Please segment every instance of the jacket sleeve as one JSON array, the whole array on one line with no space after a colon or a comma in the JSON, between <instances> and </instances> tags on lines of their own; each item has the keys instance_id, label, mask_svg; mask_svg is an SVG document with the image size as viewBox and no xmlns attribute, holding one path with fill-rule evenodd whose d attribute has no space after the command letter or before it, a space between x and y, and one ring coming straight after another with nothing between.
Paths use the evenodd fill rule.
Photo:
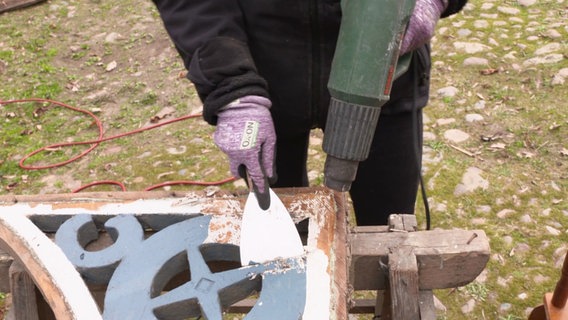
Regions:
<instances>
[{"instance_id":1,"label":"jacket sleeve","mask_svg":"<svg viewBox=\"0 0 568 320\"><path fill-rule=\"evenodd\" d=\"M217 123L217 111L230 102L245 95L258 95L268 97L267 84L265 80L259 76L247 44L247 37L240 8L236 0L153 0L159 12L165 27L182 59L188 71L188 77L193 83L204 106L203 115L205 120L212 125Z\"/></svg>"},{"instance_id":2,"label":"jacket sleeve","mask_svg":"<svg viewBox=\"0 0 568 320\"><path fill-rule=\"evenodd\" d=\"M462 9L465 5L467 2L467 0L449 0L447 9L444 11L441 17L444 18L452 15L457 13L462 10Z\"/></svg>"}]
</instances>

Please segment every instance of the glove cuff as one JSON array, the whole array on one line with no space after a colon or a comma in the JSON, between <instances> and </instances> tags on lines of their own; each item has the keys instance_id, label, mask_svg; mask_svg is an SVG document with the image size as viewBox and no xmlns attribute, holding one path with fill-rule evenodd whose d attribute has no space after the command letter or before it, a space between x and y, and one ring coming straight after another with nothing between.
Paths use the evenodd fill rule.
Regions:
<instances>
[{"instance_id":1,"label":"glove cuff","mask_svg":"<svg viewBox=\"0 0 568 320\"><path fill-rule=\"evenodd\" d=\"M435 18L438 19L439 19L446 10L447 9L449 4L449 0L430 0L432 9L436 10L435 14Z\"/></svg>"},{"instance_id":2,"label":"glove cuff","mask_svg":"<svg viewBox=\"0 0 568 320\"><path fill-rule=\"evenodd\" d=\"M270 109L271 105L272 105L271 101L267 98L262 96L252 95L248 95L234 100L228 104L222 107L218 112L221 112L229 109L247 107L264 107Z\"/></svg>"}]
</instances>

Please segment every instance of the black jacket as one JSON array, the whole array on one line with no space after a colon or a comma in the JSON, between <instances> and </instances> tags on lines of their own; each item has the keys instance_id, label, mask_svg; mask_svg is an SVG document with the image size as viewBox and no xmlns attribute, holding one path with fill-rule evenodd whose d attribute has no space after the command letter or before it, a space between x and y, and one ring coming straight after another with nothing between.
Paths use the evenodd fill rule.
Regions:
<instances>
[{"instance_id":1,"label":"black jacket","mask_svg":"<svg viewBox=\"0 0 568 320\"><path fill-rule=\"evenodd\" d=\"M251 94L269 97L274 105L271 109L278 135L292 134L324 126L330 97L327 88L327 83L341 18L340 0L154 0L167 30L181 56L188 71L188 78L193 82L204 105L204 119L214 125L217 120L216 114L219 109L236 98ZM430 64L429 46L423 46L414 56L410 71L395 81L391 93L391 100L383 108L383 112L397 112L411 109L415 105L419 107L426 105L428 99ZM448 16L460 10L468 0L450 0L450 4L443 16ZM413 104L415 87L418 86L418 96ZM414 72L418 72L418 79L414 79Z\"/></svg>"}]
</instances>

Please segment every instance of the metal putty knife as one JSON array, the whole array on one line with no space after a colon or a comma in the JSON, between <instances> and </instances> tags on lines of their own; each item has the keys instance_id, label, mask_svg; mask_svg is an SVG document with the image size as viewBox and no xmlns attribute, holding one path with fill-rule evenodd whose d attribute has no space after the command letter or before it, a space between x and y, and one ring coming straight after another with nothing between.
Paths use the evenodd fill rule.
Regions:
<instances>
[{"instance_id":1,"label":"metal putty knife","mask_svg":"<svg viewBox=\"0 0 568 320\"><path fill-rule=\"evenodd\" d=\"M240 243L240 257L242 266L304 255L304 249L299 234L293 221L289 213L284 205L275 193L269 187L270 203L270 207L266 210L261 209L255 194L251 191L248 196L245 205L241 224Z\"/></svg>"}]
</instances>

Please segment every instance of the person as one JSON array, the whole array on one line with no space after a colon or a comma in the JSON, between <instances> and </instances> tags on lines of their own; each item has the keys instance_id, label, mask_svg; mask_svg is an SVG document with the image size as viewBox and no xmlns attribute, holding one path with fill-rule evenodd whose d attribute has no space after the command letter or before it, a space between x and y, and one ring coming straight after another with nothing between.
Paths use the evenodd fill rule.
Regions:
<instances>
[{"instance_id":1,"label":"person","mask_svg":"<svg viewBox=\"0 0 568 320\"><path fill-rule=\"evenodd\" d=\"M320 127L324 132L330 98L327 85L341 21L341 0L153 0L159 12L166 29L188 70L188 78L194 85L203 105L203 118L215 127L214 142L228 156L232 175L243 177L249 175L261 207L269 206L268 187L308 187L307 158L310 130ZM350 191L357 225L385 225L392 213L414 213L421 167L422 131L422 109L428 102L431 63L429 41L433 35L437 21L460 11L468 0L417 0L401 46L401 53L413 52L409 71L400 76L393 84L389 102L383 106L368 159L360 163L357 175Z\"/></svg>"}]
</instances>

